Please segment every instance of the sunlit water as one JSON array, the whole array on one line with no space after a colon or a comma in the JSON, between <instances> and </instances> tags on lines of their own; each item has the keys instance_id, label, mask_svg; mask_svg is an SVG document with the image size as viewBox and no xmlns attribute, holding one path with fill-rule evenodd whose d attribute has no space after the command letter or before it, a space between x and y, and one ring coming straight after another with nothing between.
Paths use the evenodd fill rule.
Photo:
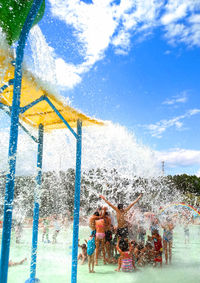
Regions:
<instances>
[{"instance_id":1,"label":"sunlit water","mask_svg":"<svg viewBox=\"0 0 200 283\"><path fill-rule=\"evenodd\" d=\"M199 225L190 225L190 243L185 245L183 227L177 227L174 232L173 252L172 265L167 266L163 264L163 269L150 267L140 268L140 271L129 274L121 272L117 273L113 270L117 267L114 265L108 265L104 266L102 262L95 268L95 274L89 274L87 264L78 266L78 283L101 283L102 281L113 283L133 282L142 283L196 283L200 282L199 276L200 268L200 259L199 255L200 251L200 232ZM57 283L70 282L71 264L71 253L72 225L66 231L62 230L58 237L58 243L54 245L41 243L41 232L39 235L38 256L37 265L37 276L41 281L43 283ZM28 261L22 265L9 268L9 283L22 283L28 278L29 274L31 240L31 229L26 229L24 232L22 242L21 244L15 244L15 237L13 232L10 258L14 261L18 261L27 256ZM80 227L80 237L81 243L85 238L88 239L89 229L85 227Z\"/></svg>"}]
</instances>

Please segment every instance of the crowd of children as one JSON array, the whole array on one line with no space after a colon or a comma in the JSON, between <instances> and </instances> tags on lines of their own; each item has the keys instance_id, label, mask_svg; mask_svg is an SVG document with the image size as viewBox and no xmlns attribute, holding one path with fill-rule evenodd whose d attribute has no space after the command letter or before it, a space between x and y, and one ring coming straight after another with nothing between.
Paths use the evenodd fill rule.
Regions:
<instances>
[{"instance_id":1,"label":"crowd of children","mask_svg":"<svg viewBox=\"0 0 200 283\"><path fill-rule=\"evenodd\" d=\"M113 220L106 207L99 208L89 219L89 226L91 230L90 238L83 244L79 246L82 250L78 258L83 265L88 258L89 272L94 273L94 266L99 264L99 259L103 258L103 264L117 264L116 271L130 272L144 266L149 265L156 267L157 265L162 266L163 250L165 257L165 264L171 263L172 257L172 249L174 224L172 219L168 215L162 222L154 215L150 217L144 215L137 221L134 217L134 213L130 213L130 209L138 202L142 195L140 195L136 200L127 207L124 207L122 203L116 206L107 201L104 196L99 196L116 212L117 226L113 226ZM158 230L163 229L163 236L162 238ZM148 230L145 226L146 223L149 223ZM149 235L147 235L147 230L149 231Z\"/></svg>"}]
</instances>

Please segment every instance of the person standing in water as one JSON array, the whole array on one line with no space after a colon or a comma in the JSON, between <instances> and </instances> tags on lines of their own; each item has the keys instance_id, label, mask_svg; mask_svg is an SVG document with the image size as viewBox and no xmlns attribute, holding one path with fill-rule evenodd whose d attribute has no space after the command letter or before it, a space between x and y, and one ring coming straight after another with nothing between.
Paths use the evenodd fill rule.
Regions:
<instances>
[{"instance_id":1,"label":"person standing in water","mask_svg":"<svg viewBox=\"0 0 200 283\"><path fill-rule=\"evenodd\" d=\"M94 231L96 230L95 224L95 221L101 219L105 216L106 210L107 208L105 207L101 210L103 211L96 211L89 219L89 226L93 232Z\"/></svg>"},{"instance_id":2,"label":"person standing in water","mask_svg":"<svg viewBox=\"0 0 200 283\"><path fill-rule=\"evenodd\" d=\"M95 242L95 233L96 235L95 231L92 231L89 239L87 242L87 248L88 262L89 272L91 273L95 273L94 269L95 257L94 258L95 254L96 245Z\"/></svg>"},{"instance_id":3,"label":"person standing in water","mask_svg":"<svg viewBox=\"0 0 200 283\"><path fill-rule=\"evenodd\" d=\"M168 263L168 259L169 257L169 262L171 265L172 255L172 251L173 237L173 233L174 225L171 218L169 217L167 217L166 222L162 225L161 225L164 230L163 233L163 244L165 255L165 260L167 265Z\"/></svg>"},{"instance_id":4,"label":"person standing in water","mask_svg":"<svg viewBox=\"0 0 200 283\"><path fill-rule=\"evenodd\" d=\"M57 238L59 231L60 233L61 228L58 218L57 214L56 216L55 214L53 224L54 228L53 237L52 243L54 244L57 242Z\"/></svg>"},{"instance_id":5,"label":"person standing in water","mask_svg":"<svg viewBox=\"0 0 200 283\"><path fill-rule=\"evenodd\" d=\"M101 245L101 246L103 254L103 258L104 264L106 264L105 249L105 222L104 218L100 219L95 221L96 233L96 259L95 264L98 265L98 261L99 251L100 243Z\"/></svg>"},{"instance_id":6,"label":"person standing in water","mask_svg":"<svg viewBox=\"0 0 200 283\"><path fill-rule=\"evenodd\" d=\"M45 235L46 237L46 242L49 243L50 243L49 238L49 223L50 225L48 218L44 218L43 221L43 231L42 238L42 242L45 242Z\"/></svg>"},{"instance_id":7,"label":"person standing in water","mask_svg":"<svg viewBox=\"0 0 200 283\"><path fill-rule=\"evenodd\" d=\"M111 219L109 212L106 211L104 219L105 223L105 246L108 257L108 262L110 262L111 254L111 246L112 236Z\"/></svg>"},{"instance_id":8,"label":"person standing in water","mask_svg":"<svg viewBox=\"0 0 200 283\"><path fill-rule=\"evenodd\" d=\"M100 198L104 200L108 205L116 211L117 223L118 224L117 229L117 236L123 239L128 238L128 227L127 214L130 209L137 203L142 196L142 194L140 194L138 198L128 206L129 207L124 208L123 204L118 204L118 206L117 207L110 203L104 196L100 195Z\"/></svg>"}]
</instances>

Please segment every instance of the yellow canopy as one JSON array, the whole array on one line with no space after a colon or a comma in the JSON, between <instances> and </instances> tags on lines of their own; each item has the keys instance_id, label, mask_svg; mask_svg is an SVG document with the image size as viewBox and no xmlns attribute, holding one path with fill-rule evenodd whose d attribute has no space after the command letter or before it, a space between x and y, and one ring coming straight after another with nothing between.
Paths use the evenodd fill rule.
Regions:
<instances>
[{"instance_id":1,"label":"yellow canopy","mask_svg":"<svg viewBox=\"0 0 200 283\"><path fill-rule=\"evenodd\" d=\"M82 121L83 126L89 126L94 124L99 125L103 125L103 122L91 118L81 113L73 108L69 106L64 104L60 99L48 91L43 87L41 82L28 71L23 68L23 75L21 91L21 95L20 106L23 107L31 103L42 96L46 96L53 104L72 128L76 126L78 118ZM43 124L45 131L56 129L61 129L65 127L65 125L46 101L43 100L38 103L20 115L20 119L35 128L38 128L39 124ZM14 78L14 67L12 64L13 56L6 50L0 48L0 75L1 79L0 88L10 80ZM8 106L12 105L13 90L13 86L11 85L0 94L0 102Z\"/></svg>"}]
</instances>

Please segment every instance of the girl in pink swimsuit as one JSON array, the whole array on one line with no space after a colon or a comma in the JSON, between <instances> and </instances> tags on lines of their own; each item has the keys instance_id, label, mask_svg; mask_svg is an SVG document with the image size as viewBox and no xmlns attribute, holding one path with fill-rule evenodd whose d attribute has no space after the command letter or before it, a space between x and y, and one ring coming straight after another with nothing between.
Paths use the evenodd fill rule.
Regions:
<instances>
[{"instance_id":1,"label":"girl in pink swimsuit","mask_svg":"<svg viewBox=\"0 0 200 283\"><path fill-rule=\"evenodd\" d=\"M96 263L94 264L98 265L99 246L100 244L101 242L101 244L103 255L104 264L106 264L105 251L105 223L104 219L100 219L95 221L96 235Z\"/></svg>"}]
</instances>

